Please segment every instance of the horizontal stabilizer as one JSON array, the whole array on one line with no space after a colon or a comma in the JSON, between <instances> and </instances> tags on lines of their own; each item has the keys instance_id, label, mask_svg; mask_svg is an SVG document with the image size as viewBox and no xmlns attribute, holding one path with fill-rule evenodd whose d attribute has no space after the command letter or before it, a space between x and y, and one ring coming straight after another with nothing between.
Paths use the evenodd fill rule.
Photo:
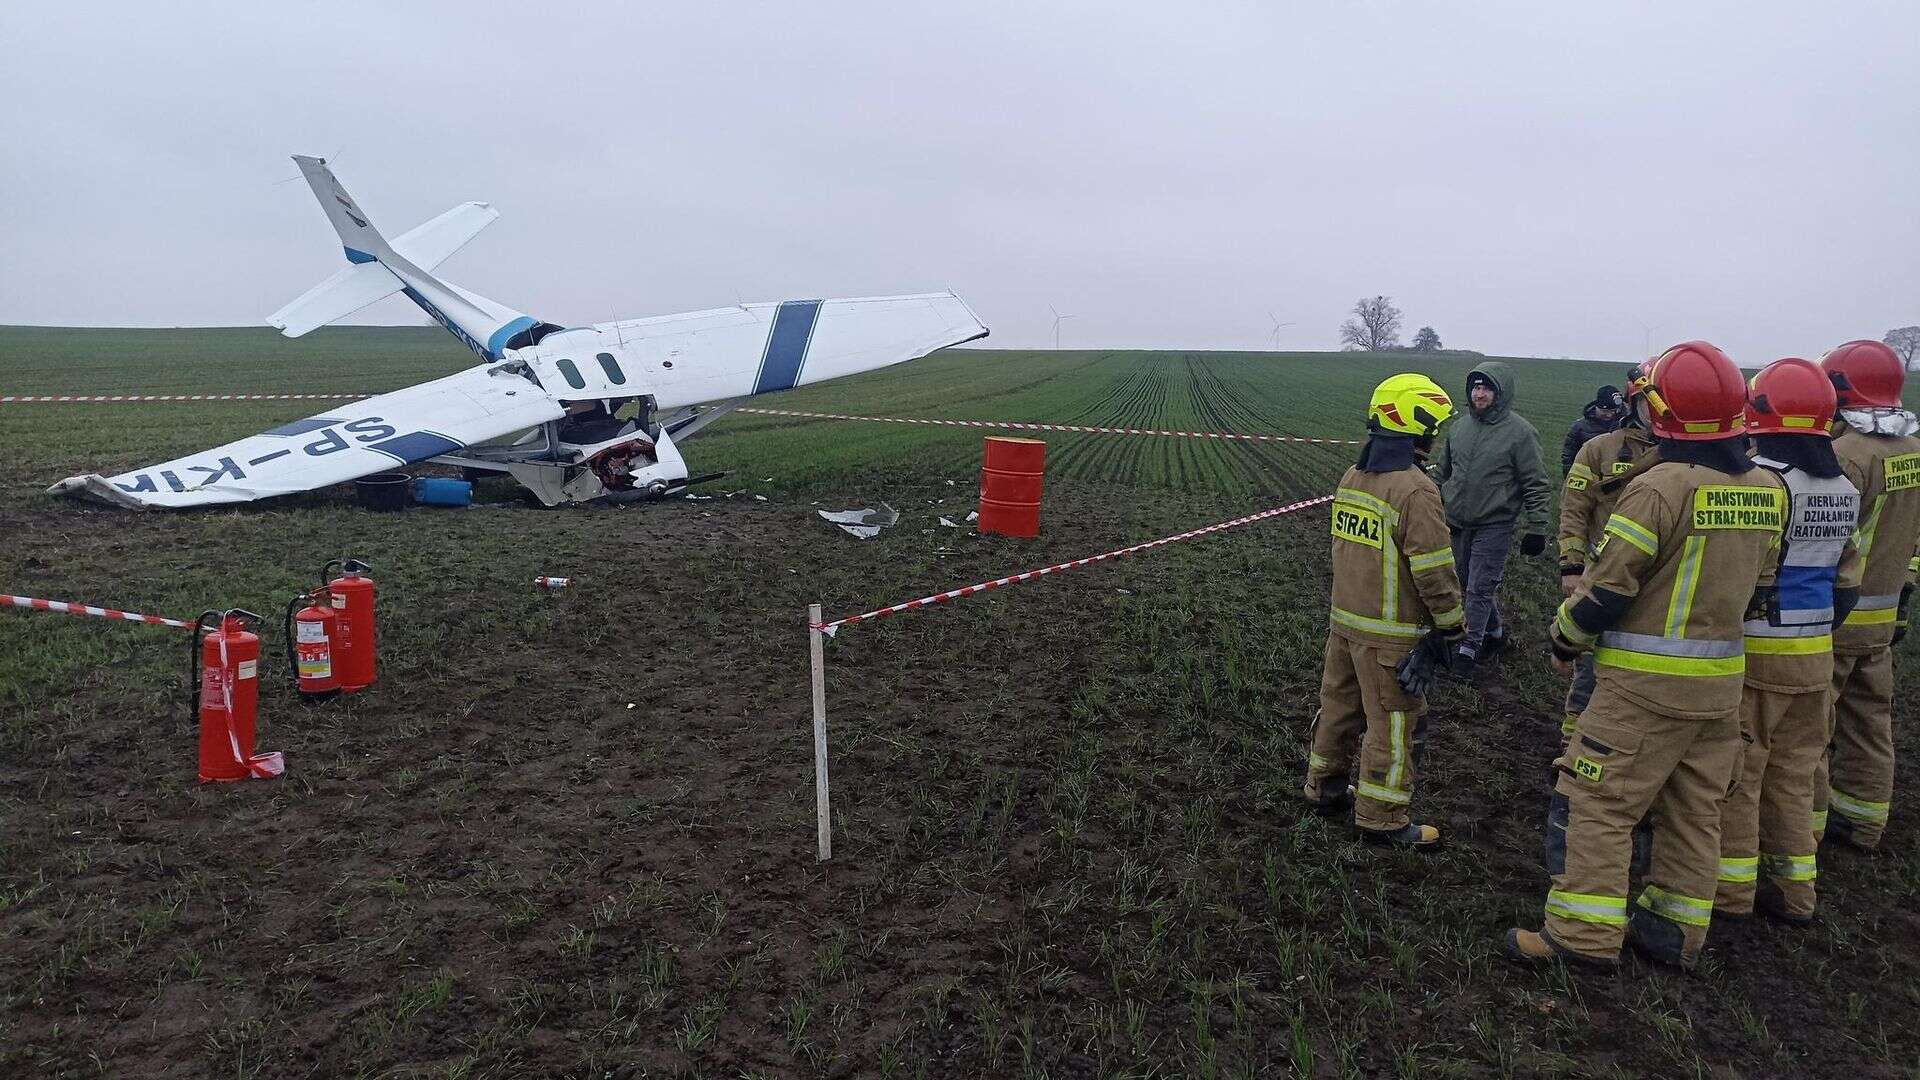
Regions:
<instances>
[{"instance_id":1,"label":"horizontal stabilizer","mask_svg":"<svg viewBox=\"0 0 1920 1080\"><path fill-rule=\"evenodd\" d=\"M459 205L408 232L393 241L392 248L407 260L423 270L433 270L499 217L499 211L486 202L468 202Z\"/></svg>"},{"instance_id":2,"label":"horizontal stabilizer","mask_svg":"<svg viewBox=\"0 0 1920 1080\"><path fill-rule=\"evenodd\" d=\"M400 279L376 261L347 266L267 318L267 322L288 337L299 337L318 327L342 318L402 290L404 286Z\"/></svg>"}]
</instances>

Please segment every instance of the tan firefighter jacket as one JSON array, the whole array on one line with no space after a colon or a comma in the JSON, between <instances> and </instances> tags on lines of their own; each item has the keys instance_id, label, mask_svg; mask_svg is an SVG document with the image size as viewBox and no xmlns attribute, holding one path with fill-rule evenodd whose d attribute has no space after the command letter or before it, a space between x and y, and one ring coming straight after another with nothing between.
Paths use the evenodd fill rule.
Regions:
<instances>
[{"instance_id":1,"label":"tan firefighter jacket","mask_svg":"<svg viewBox=\"0 0 1920 1080\"><path fill-rule=\"evenodd\" d=\"M1842 420L1835 423L1833 447L1845 473L1862 494L1861 522L1854 539L1865 562L1857 605L1834 635L1834 652L1846 654L1868 654L1891 644L1901 588L1913 579L1917 539L1920 535L1920 437L1868 435L1855 431Z\"/></svg>"},{"instance_id":2,"label":"tan firefighter jacket","mask_svg":"<svg viewBox=\"0 0 1920 1080\"><path fill-rule=\"evenodd\" d=\"M1741 701L1744 671L1744 619L1758 587L1773 585L1787 495L1776 476L1757 467L1735 477L1701 465L1662 461L1636 476L1628 485L1604 528L1604 536L1578 587L1555 614L1555 633L1571 646L1593 649L1597 676L1648 712L1680 719L1716 719L1736 712Z\"/></svg>"},{"instance_id":3,"label":"tan firefighter jacket","mask_svg":"<svg viewBox=\"0 0 1920 1080\"><path fill-rule=\"evenodd\" d=\"M1561 564L1584 567L1594 546L1599 543L1606 520L1611 514L1625 485L1607 486L1605 482L1653 459L1656 445L1650 432L1638 426L1627 426L1597 436L1582 445L1563 482L1558 543Z\"/></svg>"},{"instance_id":4,"label":"tan firefighter jacket","mask_svg":"<svg viewBox=\"0 0 1920 1080\"><path fill-rule=\"evenodd\" d=\"M1409 649L1429 625L1450 631L1465 624L1460 591L1438 488L1420 468L1408 468L1384 473L1363 471L1355 467L1344 474L1331 509L1333 583L1330 631L1355 642L1388 648Z\"/></svg>"}]
</instances>

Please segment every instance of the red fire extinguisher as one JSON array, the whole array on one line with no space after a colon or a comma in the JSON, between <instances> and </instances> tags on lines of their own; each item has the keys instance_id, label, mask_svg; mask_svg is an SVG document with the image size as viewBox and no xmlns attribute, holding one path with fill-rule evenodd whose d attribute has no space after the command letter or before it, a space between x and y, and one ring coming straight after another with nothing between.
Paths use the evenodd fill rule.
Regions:
<instances>
[{"instance_id":1,"label":"red fire extinguisher","mask_svg":"<svg viewBox=\"0 0 1920 1080\"><path fill-rule=\"evenodd\" d=\"M375 678L375 658L376 636L374 605L375 583L365 575L371 568L361 560L350 559L328 563L321 575L328 602L336 620L337 636L332 639L332 665L341 691L349 694L357 692L372 684ZM344 572L339 576L332 576L335 566Z\"/></svg>"},{"instance_id":2,"label":"red fire extinguisher","mask_svg":"<svg viewBox=\"0 0 1920 1080\"><path fill-rule=\"evenodd\" d=\"M335 672L333 650L338 634L338 621L332 609L330 591L323 585L309 593L296 595L289 600L285 613L284 626L293 681L302 701L312 702L326 699L340 693L340 682Z\"/></svg>"},{"instance_id":3,"label":"red fire extinguisher","mask_svg":"<svg viewBox=\"0 0 1920 1080\"><path fill-rule=\"evenodd\" d=\"M193 705L199 723L199 778L202 783L279 776L285 768L281 753L255 754L260 638L248 628L262 623L259 616L241 609L203 612L195 624L193 638Z\"/></svg>"}]
</instances>

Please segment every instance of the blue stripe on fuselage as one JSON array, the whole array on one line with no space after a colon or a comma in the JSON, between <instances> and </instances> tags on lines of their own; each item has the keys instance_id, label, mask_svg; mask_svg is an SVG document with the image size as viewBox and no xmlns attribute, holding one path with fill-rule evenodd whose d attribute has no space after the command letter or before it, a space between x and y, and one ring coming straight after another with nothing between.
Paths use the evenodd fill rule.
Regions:
<instances>
[{"instance_id":1,"label":"blue stripe on fuselage","mask_svg":"<svg viewBox=\"0 0 1920 1080\"><path fill-rule=\"evenodd\" d=\"M355 264L363 264L377 261L376 257L365 252L349 247L342 248L349 262Z\"/></svg>"},{"instance_id":2,"label":"blue stripe on fuselage","mask_svg":"<svg viewBox=\"0 0 1920 1080\"><path fill-rule=\"evenodd\" d=\"M769 333L753 392L758 394L790 389L797 383L817 320L822 300L785 301L779 305Z\"/></svg>"},{"instance_id":3,"label":"blue stripe on fuselage","mask_svg":"<svg viewBox=\"0 0 1920 1080\"><path fill-rule=\"evenodd\" d=\"M498 356L442 312L411 286L405 286L402 291L406 296L484 360L497 360Z\"/></svg>"},{"instance_id":4,"label":"blue stripe on fuselage","mask_svg":"<svg viewBox=\"0 0 1920 1080\"><path fill-rule=\"evenodd\" d=\"M510 338L524 330L536 325L537 320L527 316L521 316L506 323L492 333L487 342L487 350L491 358L498 358L504 350L505 344Z\"/></svg>"},{"instance_id":5,"label":"blue stripe on fuselage","mask_svg":"<svg viewBox=\"0 0 1920 1080\"><path fill-rule=\"evenodd\" d=\"M429 431L418 431L400 435L369 444L368 448L396 457L402 463L410 464L461 449L464 444L438 433Z\"/></svg>"}]
</instances>

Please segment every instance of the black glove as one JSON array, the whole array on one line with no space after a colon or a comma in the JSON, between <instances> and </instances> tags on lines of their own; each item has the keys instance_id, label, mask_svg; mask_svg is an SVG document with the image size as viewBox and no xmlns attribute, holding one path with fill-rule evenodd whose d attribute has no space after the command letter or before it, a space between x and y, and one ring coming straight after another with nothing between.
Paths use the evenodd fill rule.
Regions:
<instances>
[{"instance_id":1,"label":"black glove","mask_svg":"<svg viewBox=\"0 0 1920 1080\"><path fill-rule=\"evenodd\" d=\"M1565 639L1561 632L1556 618L1550 625L1548 639L1553 656L1560 661L1571 663L1577 660L1581 651L1570 642Z\"/></svg>"},{"instance_id":2,"label":"black glove","mask_svg":"<svg viewBox=\"0 0 1920 1080\"><path fill-rule=\"evenodd\" d=\"M1902 587L1897 604L1897 611L1892 643L1899 644L1907 634L1909 614L1909 601L1915 589L1914 584L1907 584Z\"/></svg>"},{"instance_id":3,"label":"black glove","mask_svg":"<svg viewBox=\"0 0 1920 1080\"><path fill-rule=\"evenodd\" d=\"M1527 557L1537 557L1545 551L1547 543L1547 537L1543 534L1525 534L1522 539L1520 545L1521 553Z\"/></svg>"},{"instance_id":4,"label":"black glove","mask_svg":"<svg viewBox=\"0 0 1920 1080\"><path fill-rule=\"evenodd\" d=\"M1395 667L1396 680L1404 691L1415 697L1424 697L1431 689L1436 679L1436 672L1446 666L1450 649L1461 637L1461 633L1444 634L1437 630L1428 630L1412 650Z\"/></svg>"}]
</instances>

